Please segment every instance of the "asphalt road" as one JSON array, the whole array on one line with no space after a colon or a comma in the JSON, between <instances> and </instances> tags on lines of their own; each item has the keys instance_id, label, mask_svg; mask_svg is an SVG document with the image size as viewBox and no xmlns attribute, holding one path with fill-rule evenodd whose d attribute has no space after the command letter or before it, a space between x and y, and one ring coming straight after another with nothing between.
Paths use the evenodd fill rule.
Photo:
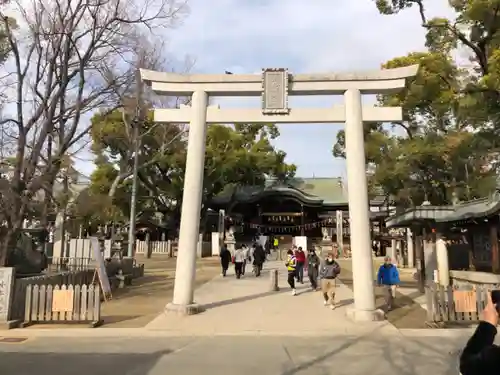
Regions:
<instances>
[{"instance_id":1,"label":"asphalt road","mask_svg":"<svg viewBox=\"0 0 500 375\"><path fill-rule=\"evenodd\" d=\"M457 353L468 337L451 338L447 337L416 337L410 338L397 334L389 336L379 336L372 334L368 336L354 337L347 336L327 338L298 338L255 336L240 337L168 338L31 338L22 343L0 343L0 375L7 375L154 375L177 374L181 375L200 374L204 375L229 373L236 374L281 375L304 374L367 375L381 375L396 374L403 375L426 374L457 375Z\"/></svg>"}]
</instances>

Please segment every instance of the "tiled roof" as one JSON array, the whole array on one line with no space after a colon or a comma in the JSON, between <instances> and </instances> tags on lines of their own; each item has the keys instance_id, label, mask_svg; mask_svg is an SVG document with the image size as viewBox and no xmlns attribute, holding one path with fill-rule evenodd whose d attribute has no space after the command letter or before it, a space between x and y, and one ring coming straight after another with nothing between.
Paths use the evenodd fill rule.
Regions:
<instances>
[{"instance_id":1,"label":"tiled roof","mask_svg":"<svg viewBox=\"0 0 500 375\"><path fill-rule=\"evenodd\" d=\"M302 191L307 194L315 196L323 200L325 204L347 204L348 201L347 196L347 192L343 184L342 179L337 177L338 178L296 178L290 184L297 189Z\"/></svg>"},{"instance_id":2,"label":"tiled roof","mask_svg":"<svg viewBox=\"0 0 500 375\"><path fill-rule=\"evenodd\" d=\"M229 191L223 192L213 199L213 203L222 203L227 202L233 198L236 200L251 200L264 194L276 192L276 193L291 194L298 196L306 202L315 203L322 203L328 205L347 205L347 195L344 189L340 178L295 178L286 184L276 183L271 180L267 181L264 187L260 186L246 186L238 187L235 192Z\"/></svg>"},{"instance_id":3,"label":"tiled roof","mask_svg":"<svg viewBox=\"0 0 500 375\"><path fill-rule=\"evenodd\" d=\"M436 206L425 205L409 209L405 211L389 217L386 221L387 227L406 226L416 221L422 220L433 221L441 223L448 223L471 220L481 218L485 218L500 213L500 196L498 193L489 197L463 202L456 205Z\"/></svg>"}]
</instances>

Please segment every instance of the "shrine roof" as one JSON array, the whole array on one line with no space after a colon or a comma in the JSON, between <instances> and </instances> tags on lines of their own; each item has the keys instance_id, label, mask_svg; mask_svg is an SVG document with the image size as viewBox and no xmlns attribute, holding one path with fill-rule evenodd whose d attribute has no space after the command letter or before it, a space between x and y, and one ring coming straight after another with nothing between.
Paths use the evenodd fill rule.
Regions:
<instances>
[{"instance_id":1,"label":"shrine roof","mask_svg":"<svg viewBox=\"0 0 500 375\"><path fill-rule=\"evenodd\" d=\"M237 187L235 191L227 191L220 194L212 200L212 204L225 204L231 201L242 202L251 202L259 199L264 196L273 194L282 195L291 195L307 204L322 205L347 205L347 195L342 183L341 178L295 178L286 184L278 183L272 181L268 181L265 186L243 186Z\"/></svg>"},{"instance_id":2,"label":"shrine roof","mask_svg":"<svg viewBox=\"0 0 500 375\"><path fill-rule=\"evenodd\" d=\"M424 205L409 209L395 214L386 219L386 225L388 228L393 227L403 227L408 226L419 221L432 221L438 223L452 223L468 221L477 219L486 218L500 213L500 195L497 193L492 196L464 202L454 205L440 206Z\"/></svg>"},{"instance_id":3,"label":"shrine roof","mask_svg":"<svg viewBox=\"0 0 500 375\"><path fill-rule=\"evenodd\" d=\"M347 204L348 200L347 196L347 192L341 178L296 178L290 184L295 188L310 196L315 196L323 200L324 204L337 205Z\"/></svg>"},{"instance_id":4,"label":"shrine roof","mask_svg":"<svg viewBox=\"0 0 500 375\"><path fill-rule=\"evenodd\" d=\"M495 196L470 201L462 203L456 206L454 211L448 215L444 219L438 220L441 222L447 222L467 220L473 219L484 218L494 215L500 212L500 196L494 195Z\"/></svg>"}]
</instances>

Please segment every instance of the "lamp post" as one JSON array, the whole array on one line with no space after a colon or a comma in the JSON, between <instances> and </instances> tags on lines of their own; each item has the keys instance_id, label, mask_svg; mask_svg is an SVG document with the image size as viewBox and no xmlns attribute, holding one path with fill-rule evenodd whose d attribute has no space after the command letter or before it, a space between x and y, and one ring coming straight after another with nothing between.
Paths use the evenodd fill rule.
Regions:
<instances>
[{"instance_id":1,"label":"lamp post","mask_svg":"<svg viewBox=\"0 0 500 375\"><path fill-rule=\"evenodd\" d=\"M133 121L134 133L133 137L134 141L134 160L133 167L132 184L132 188L130 204L130 216L128 238L128 242L127 257L133 257L136 235L135 236L136 220L136 208L137 194L139 151L139 126L138 115L137 113Z\"/></svg>"}]
</instances>

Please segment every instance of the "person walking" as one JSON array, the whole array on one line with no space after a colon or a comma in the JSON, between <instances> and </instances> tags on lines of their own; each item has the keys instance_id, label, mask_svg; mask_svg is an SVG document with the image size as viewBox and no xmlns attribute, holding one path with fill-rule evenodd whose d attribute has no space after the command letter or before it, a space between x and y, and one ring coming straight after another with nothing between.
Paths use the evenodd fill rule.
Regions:
<instances>
[{"instance_id":1,"label":"person walking","mask_svg":"<svg viewBox=\"0 0 500 375\"><path fill-rule=\"evenodd\" d=\"M287 280L292 290L292 295L296 296L295 280L296 276L296 272L297 262L293 251L288 249L287 254L287 260L285 264L287 268L288 275Z\"/></svg>"},{"instance_id":2,"label":"person walking","mask_svg":"<svg viewBox=\"0 0 500 375\"><path fill-rule=\"evenodd\" d=\"M331 310L335 309L335 301L336 279L341 271L340 265L336 262L332 253L329 253L324 261L321 266L319 274L321 282L321 288L324 300L324 306L330 306Z\"/></svg>"},{"instance_id":3,"label":"person walking","mask_svg":"<svg viewBox=\"0 0 500 375\"><path fill-rule=\"evenodd\" d=\"M253 264L255 272L255 276L258 277L260 276L266 256L265 252L262 246L260 245L256 245L253 254Z\"/></svg>"},{"instance_id":4,"label":"person walking","mask_svg":"<svg viewBox=\"0 0 500 375\"><path fill-rule=\"evenodd\" d=\"M307 259L308 269L308 274L312 290L317 290L318 286L318 282L319 270L320 260L316 253L314 249L310 249L308 253Z\"/></svg>"},{"instance_id":5,"label":"person walking","mask_svg":"<svg viewBox=\"0 0 500 375\"><path fill-rule=\"evenodd\" d=\"M384 263L380 267L377 276L377 283L384 288L384 296L386 305L388 311L392 310L396 287L400 284L399 272L397 268L392 262L391 258L387 256L384 259Z\"/></svg>"},{"instance_id":6,"label":"person walking","mask_svg":"<svg viewBox=\"0 0 500 375\"><path fill-rule=\"evenodd\" d=\"M269 240L270 239L266 239L264 246L265 252L268 257L271 253L271 244Z\"/></svg>"},{"instance_id":7,"label":"person walking","mask_svg":"<svg viewBox=\"0 0 500 375\"><path fill-rule=\"evenodd\" d=\"M221 249L220 253L220 257L222 272L222 276L225 277L227 273L228 267L229 269L229 264L231 261L231 254L226 245L224 244Z\"/></svg>"},{"instance_id":8,"label":"person walking","mask_svg":"<svg viewBox=\"0 0 500 375\"><path fill-rule=\"evenodd\" d=\"M298 247L298 248L295 253L295 255L297 262L297 282L303 284L304 268L306 260L306 256L302 248L303 247Z\"/></svg>"},{"instance_id":9,"label":"person walking","mask_svg":"<svg viewBox=\"0 0 500 375\"><path fill-rule=\"evenodd\" d=\"M250 256L250 251L248 247L244 244L242 245L242 249L244 253L244 260L243 262L241 275L245 275L246 267L248 260L249 262Z\"/></svg>"},{"instance_id":10,"label":"person walking","mask_svg":"<svg viewBox=\"0 0 500 375\"><path fill-rule=\"evenodd\" d=\"M234 254L233 258L235 269L236 279L240 279L242 274L242 270L245 258L245 253L242 247L238 246L235 251Z\"/></svg>"}]
</instances>

